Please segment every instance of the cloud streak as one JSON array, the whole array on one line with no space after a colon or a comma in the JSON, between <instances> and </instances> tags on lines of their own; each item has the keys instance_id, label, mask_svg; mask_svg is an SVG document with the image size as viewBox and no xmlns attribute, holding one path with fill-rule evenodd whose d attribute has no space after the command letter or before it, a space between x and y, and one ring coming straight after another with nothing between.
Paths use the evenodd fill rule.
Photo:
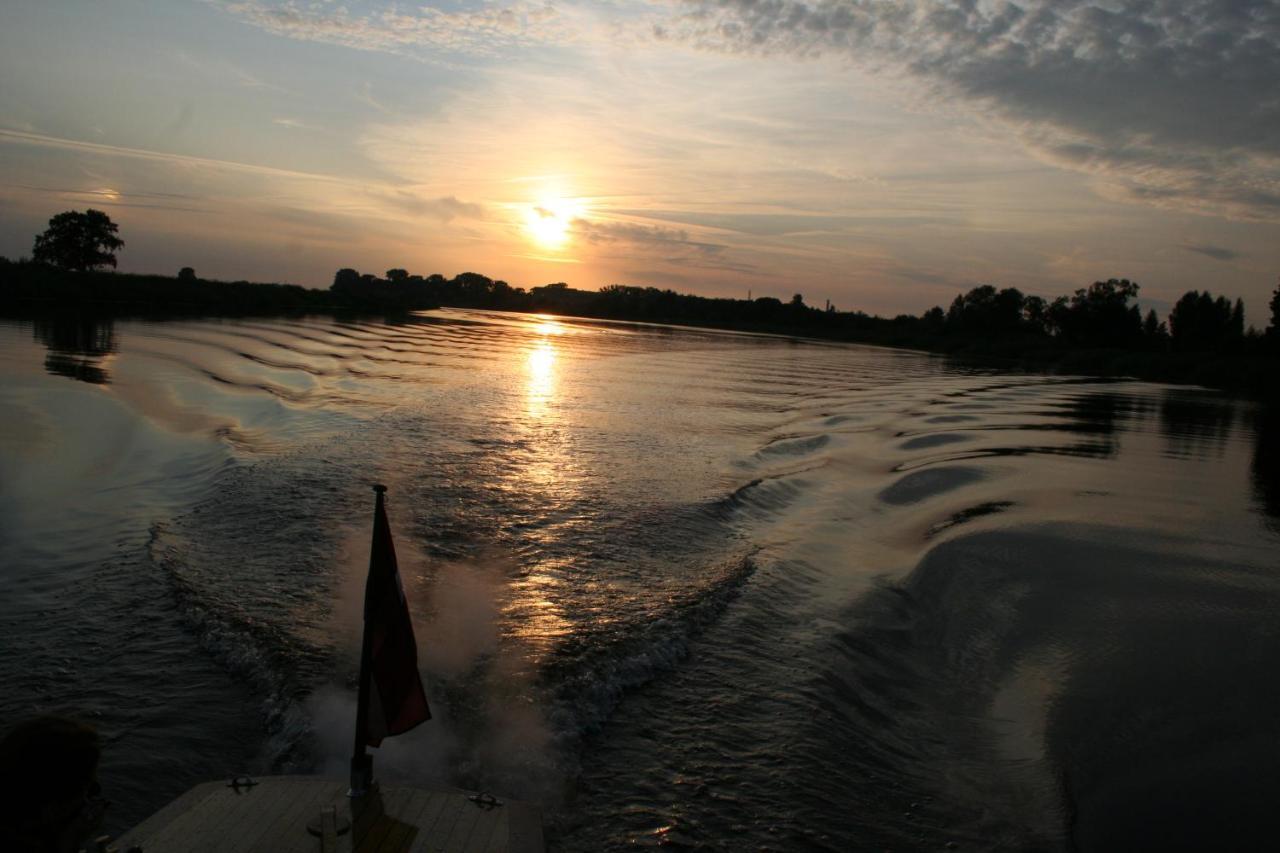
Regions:
<instances>
[{"instance_id":1,"label":"cloud streak","mask_svg":"<svg viewBox=\"0 0 1280 853\"><path fill-rule=\"evenodd\" d=\"M574 233L589 244L600 245L624 245L638 248L645 251L656 251L683 259L694 255L709 259L720 255L726 250L724 245L691 239L687 231L663 226L652 226L620 221L595 221L579 218L572 223Z\"/></svg>"},{"instance_id":2,"label":"cloud streak","mask_svg":"<svg viewBox=\"0 0 1280 853\"><path fill-rule=\"evenodd\" d=\"M939 96L958 98L979 113L996 118L1042 159L1096 177L1108 195L1160 206L1259 220L1280 220L1280 2L1276 0L912 0L694 0L653 26L656 39L690 44L705 50L800 57L836 55L893 75L904 72Z\"/></svg>"},{"instance_id":3,"label":"cloud streak","mask_svg":"<svg viewBox=\"0 0 1280 853\"><path fill-rule=\"evenodd\" d=\"M1181 247L1188 251L1203 255L1217 261L1228 262L1244 257L1243 253L1227 248L1211 245L1185 245Z\"/></svg>"},{"instance_id":4,"label":"cloud streak","mask_svg":"<svg viewBox=\"0 0 1280 853\"><path fill-rule=\"evenodd\" d=\"M519 2L503 5L487 3L475 9L442 10L428 6L391 6L380 11L354 12L345 6L322 6L290 0L213 0L219 6L242 21L272 33L294 39L327 43L365 50L408 54L429 59L428 50L443 51L465 56L498 57L514 49L532 45L563 42L572 37L572 31L551 4Z\"/></svg>"}]
</instances>

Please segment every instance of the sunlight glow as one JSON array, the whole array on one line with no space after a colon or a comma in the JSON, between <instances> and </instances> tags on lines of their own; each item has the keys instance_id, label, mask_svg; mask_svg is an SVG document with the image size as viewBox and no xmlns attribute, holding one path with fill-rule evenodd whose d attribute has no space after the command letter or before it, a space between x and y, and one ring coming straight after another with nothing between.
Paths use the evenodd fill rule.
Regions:
<instances>
[{"instance_id":1,"label":"sunlight glow","mask_svg":"<svg viewBox=\"0 0 1280 853\"><path fill-rule=\"evenodd\" d=\"M554 339L564 333L565 328L551 315L534 315L535 324L531 330L539 336L527 354L528 381L527 386L528 414L537 421L545 420L549 412L549 407L555 395L557 382L556 371L557 352Z\"/></svg>"},{"instance_id":2,"label":"sunlight glow","mask_svg":"<svg viewBox=\"0 0 1280 853\"><path fill-rule=\"evenodd\" d=\"M550 343L544 342L529 352L528 358L529 374L529 396L545 401L550 395L553 389L554 379L555 349Z\"/></svg>"},{"instance_id":3,"label":"sunlight glow","mask_svg":"<svg viewBox=\"0 0 1280 853\"><path fill-rule=\"evenodd\" d=\"M548 196L526 208L524 227L529 238L542 249L553 250L562 249L568 243L573 225L583 214L582 206L578 200L554 196Z\"/></svg>"},{"instance_id":4,"label":"sunlight glow","mask_svg":"<svg viewBox=\"0 0 1280 853\"><path fill-rule=\"evenodd\" d=\"M555 318L548 315L534 315L539 322L532 330L538 334L544 336L564 334L564 328Z\"/></svg>"}]
</instances>

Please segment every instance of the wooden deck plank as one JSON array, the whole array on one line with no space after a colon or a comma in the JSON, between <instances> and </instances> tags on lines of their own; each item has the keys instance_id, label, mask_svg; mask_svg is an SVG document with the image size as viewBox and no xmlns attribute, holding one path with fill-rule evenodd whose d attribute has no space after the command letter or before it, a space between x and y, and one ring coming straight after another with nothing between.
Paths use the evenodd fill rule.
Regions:
<instances>
[{"instance_id":1,"label":"wooden deck plank","mask_svg":"<svg viewBox=\"0 0 1280 853\"><path fill-rule=\"evenodd\" d=\"M510 834L510 811L504 813L499 823L495 825L494 830L485 847L483 853L506 853Z\"/></svg>"},{"instance_id":2,"label":"wooden deck plank","mask_svg":"<svg viewBox=\"0 0 1280 853\"><path fill-rule=\"evenodd\" d=\"M157 835L172 823L175 818L187 812L208 795L210 791L216 790L223 782L207 782L196 785L175 799L126 833L120 840L129 842L121 849L127 849L128 844L141 845L143 841Z\"/></svg>"},{"instance_id":3,"label":"wooden deck plank","mask_svg":"<svg viewBox=\"0 0 1280 853\"><path fill-rule=\"evenodd\" d=\"M341 780L301 776L263 777L255 787L237 792L220 781L196 786L114 842L121 850L136 845L152 853L316 853L322 840L308 833L307 826L326 806L335 805L338 818L352 820L352 830L337 837L338 853L439 853L446 850L452 853L534 853L541 850L541 826L537 810L530 805L508 801L495 809L482 809L468 799L468 791L390 786L380 792L380 807L373 802L365 809L345 796L346 785Z\"/></svg>"},{"instance_id":4,"label":"wooden deck plank","mask_svg":"<svg viewBox=\"0 0 1280 853\"><path fill-rule=\"evenodd\" d=\"M186 807L163 816L169 818L163 824L156 820L150 820L145 823L145 830L141 827L125 835L122 840L129 844L143 844L154 845L163 841L174 829L173 824L180 820L195 820L196 816L205 813L207 799L215 793L220 786L220 783L208 783L195 787L189 793L196 795ZM159 813L156 818L162 817Z\"/></svg>"},{"instance_id":5,"label":"wooden deck plank","mask_svg":"<svg viewBox=\"0 0 1280 853\"><path fill-rule=\"evenodd\" d=\"M385 812L385 792L379 791L375 793L366 794L364 799L352 801L353 841L353 850L365 853L376 850L388 828L383 819Z\"/></svg>"},{"instance_id":6,"label":"wooden deck plank","mask_svg":"<svg viewBox=\"0 0 1280 853\"><path fill-rule=\"evenodd\" d=\"M493 820L489 823L487 832L474 832L472 838L465 848L465 853L488 853L492 848L494 838L500 838L505 841L507 826L507 812L505 806L495 810Z\"/></svg>"},{"instance_id":7,"label":"wooden deck plank","mask_svg":"<svg viewBox=\"0 0 1280 853\"><path fill-rule=\"evenodd\" d=\"M541 816L537 808L528 803L508 801L507 806L510 810L508 814L509 828L507 850L511 853L542 853L545 849L542 832Z\"/></svg>"},{"instance_id":8,"label":"wooden deck plank","mask_svg":"<svg viewBox=\"0 0 1280 853\"><path fill-rule=\"evenodd\" d=\"M459 800L455 791L450 790L442 792L443 802L441 807L430 827L426 827L429 841L428 850L439 850L439 838L442 833L447 833L456 819L459 805Z\"/></svg>"},{"instance_id":9,"label":"wooden deck plank","mask_svg":"<svg viewBox=\"0 0 1280 853\"><path fill-rule=\"evenodd\" d=\"M398 788L381 789L375 796L380 800L372 800L367 804L372 810L368 816L370 820L362 821L362 834L354 839L355 849L362 853L378 853L386 843L393 843L403 823L399 816L405 810L413 793L412 789ZM358 808L358 804L353 800L353 809Z\"/></svg>"},{"instance_id":10,"label":"wooden deck plank","mask_svg":"<svg viewBox=\"0 0 1280 853\"><path fill-rule=\"evenodd\" d=\"M462 853L475 827L482 822L485 815L489 813L478 805L467 800L463 800L466 804L462 813L447 837L443 841L442 845L446 853Z\"/></svg>"},{"instance_id":11,"label":"wooden deck plank","mask_svg":"<svg viewBox=\"0 0 1280 853\"><path fill-rule=\"evenodd\" d=\"M234 827L217 839L221 849L230 849L251 851L280 848L271 846L277 837L288 832L284 822L292 818L299 810L299 801L305 798L309 787L302 783L285 782L268 778L236 804L235 812L229 815L228 822Z\"/></svg>"},{"instance_id":12,"label":"wooden deck plank","mask_svg":"<svg viewBox=\"0 0 1280 853\"><path fill-rule=\"evenodd\" d=\"M431 849L431 830L435 823L446 808L450 798L450 794L443 791L431 791L429 800L419 817L418 824L422 830L416 838L413 845L410 849L410 853L428 853Z\"/></svg>"},{"instance_id":13,"label":"wooden deck plank","mask_svg":"<svg viewBox=\"0 0 1280 853\"><path fill-rule=\"evenodd\" d=\"M307 831L308 823L319 817L321 809L331 804L335 794L344 790L342 784L335 781L317 780L318 784L288 783L294 790L293 796L279 812L273 815L265 815L258 820L268 825L266 830L255 837L245 849L254 853L288 853L292 851L313 851L318 849L318 838Z\"/></svg>"},{"instance_id":14,"label":"wooden deck plank","mask_svg":"<svg viewBox=\"0 0 1280 853\"><path fill-rule=\"evenodd\" d=\"M423 823L422 819L430 807L433 800L432 792L413 789L413 795L410 801L399 817L406 829L395 840L395 846L388 846L390 842L384 842L384 847L380 853L405 853L414 849L420 838L424 837Z\"/></svg>"},{"instance_id":15,"label":"wooden deck plank","mask_svg":"<svg viewBox=\"0 0 1280 853\"><path fill-rule=\"evenodd\" d=\"M444 849L444 841L452 831L453 827L464 813L462 808L470 806L463 797L450 797L444 809L430 831L430 843L428 850L438 853Z\"/></svg>"},{"instance_id":16,"label":"wooden deck plank","mask_svg":"<svg viewBox=\"0 0 1280 853\"><path fill-rule=\"evenodd\" d=\"M159 837L151 840L147 849L189 851L193 853L214 853L223 842L224 828L229 820L236 820L249 802L270 806L283 794L283 790L263 789L260 785L240 791L233 789L224 783L210 792L190 813L173 822ZM221 849L235 849L224 845Z\"/></svg>"},{"instance_id":17,"label":"wooden deck plank","mask_svg":"<svg viewBox=\"0 0 1280 853\"><path fill-rule=\"evenodd\" d=\"M401 822L394 833L388 836L378 853L404 853L411 850L416 840L425 833L419 819L431 798L428 792L413 789L413 796L396 817Z\"/></svg>"}]
</instances>

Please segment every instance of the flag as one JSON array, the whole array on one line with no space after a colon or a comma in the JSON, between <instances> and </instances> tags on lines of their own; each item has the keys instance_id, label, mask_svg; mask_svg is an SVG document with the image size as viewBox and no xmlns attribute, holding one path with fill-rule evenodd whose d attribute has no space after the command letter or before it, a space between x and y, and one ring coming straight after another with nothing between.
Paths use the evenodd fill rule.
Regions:
<instances>
[{"instance_id":1,"label":"flag","mask_svg":"<svg viewBox=\"0 0 1280 853\"><path fill-rule=\"evenodd\" d=\"M431 717L417 665L416 644L409 612L398 569L394 546L384 506L385 487L376 486L377 494L370 563L365 593L364 634L358 717L357 743L377 747L385 737L404 733Z\"/></svg>"}]
</instances>

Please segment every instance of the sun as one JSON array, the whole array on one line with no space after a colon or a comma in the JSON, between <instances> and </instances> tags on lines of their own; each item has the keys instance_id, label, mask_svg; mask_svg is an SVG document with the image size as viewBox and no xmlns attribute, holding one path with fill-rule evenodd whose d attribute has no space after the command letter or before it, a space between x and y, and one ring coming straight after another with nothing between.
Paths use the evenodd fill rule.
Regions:
<instances>
[{"instance_id":1,"label":"sun","mask_svg":"<svg viewBox=\"0 0 1280 853\"><path fill-rule=\"evenodd\" d=\"M582 208L577 200L558 197L546 197L536 204L529 205L526 210L524 227L531 240L541 248L551 250L563 248L568 242L573 224L582 216Z\"/></svg>"}]
</instances>

